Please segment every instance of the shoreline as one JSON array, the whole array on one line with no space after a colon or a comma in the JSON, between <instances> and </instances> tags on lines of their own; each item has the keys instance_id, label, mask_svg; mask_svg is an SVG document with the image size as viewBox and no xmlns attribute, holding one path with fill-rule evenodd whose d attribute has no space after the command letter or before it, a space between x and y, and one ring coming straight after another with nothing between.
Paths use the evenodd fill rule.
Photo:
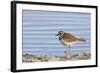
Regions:
<instances>
[{"instance_id":1,"label":"shoreline","mask_svg":"<svg viewBox=\"0 0 100 73\"><path fill-rule=\"evenodd\" d=\"M85 53L83 52L79 54L72 55L66 56L68 55L64 56L55 56L41 55L37 55L39 56L30 54L27 53L22 55L22 62L25 63L38 62L47 62L60 61L72 61L83 60L87 60L91 59L91 54L89 53Z\"/></svg>"}]
</instances>

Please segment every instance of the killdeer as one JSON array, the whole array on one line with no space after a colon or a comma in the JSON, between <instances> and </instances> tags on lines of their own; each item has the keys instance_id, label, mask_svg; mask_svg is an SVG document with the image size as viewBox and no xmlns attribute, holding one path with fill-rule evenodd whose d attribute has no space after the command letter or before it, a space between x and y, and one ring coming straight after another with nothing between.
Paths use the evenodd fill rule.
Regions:
<instances>
[{"instance_id":1,"label":"killdeer","mask_svg":"<svg viewBox=\"0 0 100 73\"><path fill-rule=\"evenodd\" d=\"M82 41L85 42L85 40L81 38L78 38L73 35L69 33L66 33L62 31L59 31L57 35L56 33L56 36L59 36L59 40L63 45L67 47L65 51L65 54L70 55L70 49L73 44L77 43ZM66 54L66 52L67 52L67 53Z\"/></svg>"}]
</instances>

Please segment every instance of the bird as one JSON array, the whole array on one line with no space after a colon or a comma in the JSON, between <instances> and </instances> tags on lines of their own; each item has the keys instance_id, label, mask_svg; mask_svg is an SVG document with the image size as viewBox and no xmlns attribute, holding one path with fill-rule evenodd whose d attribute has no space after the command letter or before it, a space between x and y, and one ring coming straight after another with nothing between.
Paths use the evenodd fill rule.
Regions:
<instances>
[{"instance_id":1,"label":"bird","mask_svg":"<svg viewBox=\"0 0 100 73\"><path fill-rule=\"evenodd\" d=\"M65 55L68 54L66 55L70 55L70 49L73 44L80 42L83 42L81 41L85 42L86 40L82 38L79 38L70 33L65 32L61 31L60 31L55 35L58 36L59 36L59 40L63 45L67 47L65 50Z\"/></svg>"}]
</instances>

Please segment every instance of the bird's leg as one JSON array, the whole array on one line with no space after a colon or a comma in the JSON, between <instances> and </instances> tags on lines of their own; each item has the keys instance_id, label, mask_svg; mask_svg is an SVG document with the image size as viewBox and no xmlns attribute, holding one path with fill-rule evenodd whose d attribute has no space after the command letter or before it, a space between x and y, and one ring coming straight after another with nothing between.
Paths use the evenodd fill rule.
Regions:
<instances>
[{"instance_id":1,"label":"bird's leg","mask_svg":"<svg viewBox=\"0 0 100 73\"><path fill-rule=\"evenodd\" d=\"M69 56L70 54L70 47L72 46L69 46L65 48L65 56Z\"/></svg>"},{"instance_id":2,"label":"bird's leg","mask_svg":"<svg viewBox=\"0 0 100 73\"><path fill-rule=\"evenodd\" d=\"M65 56L69 55L68 54L67 48L65 48Z\"/></svg>"},{"instance_id":3,"label":"bird's leg","mask_svg":"<svg viewBox=\"0 0 100 73\"><path fill-rule=\"evenodd\" d=\"M68 49L68 53L67 57L71 58L69 57L71 57L70 52L70 50L71 46L69 44Z\"/></svg>"},{"instance_id":4,"label":"bird's leg","mask_svg":"<svg viewBox=\"0 0 100 73\"><path fill-rule=\"evenodd\" d=\"M70 56L70 50L71 46L69 44L68 49L68 53Z\"/></svg>"}]
</instances>

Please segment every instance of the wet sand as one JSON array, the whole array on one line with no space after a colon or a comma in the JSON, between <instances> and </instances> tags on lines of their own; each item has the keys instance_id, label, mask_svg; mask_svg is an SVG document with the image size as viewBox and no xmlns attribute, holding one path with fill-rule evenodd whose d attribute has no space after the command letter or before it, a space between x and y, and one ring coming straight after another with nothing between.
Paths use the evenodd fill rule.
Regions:
<instances>
[{"instance_id":1,"label":"wet sand","mask_svg":"<svg viewBox=\"0 0 100 73\"><path fill-rule=\"evenodd\" d=\"M41 55L37 55L39 56L30 54L26 53L28 54L23 54L22 59L23 64L24 63L37 62L45 62L58 61L71 61L82 60L86 60L91 59L91 55L92 54L88 53L81 52L80 54L70 55L71 56L65 55L67 56L55 56Z\"/></svg>"}]
</instances>

